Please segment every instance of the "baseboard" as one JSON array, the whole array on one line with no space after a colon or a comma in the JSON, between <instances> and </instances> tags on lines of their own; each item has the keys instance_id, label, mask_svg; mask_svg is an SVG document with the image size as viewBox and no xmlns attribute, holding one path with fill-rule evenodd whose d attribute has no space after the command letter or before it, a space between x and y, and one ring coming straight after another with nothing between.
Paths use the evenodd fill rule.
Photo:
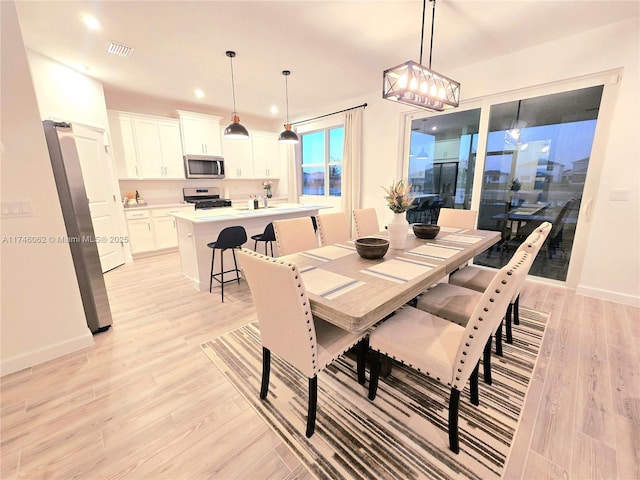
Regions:
<instances>
[{"instance_id":1,"label":"baseboard","mask_svg":"<svg viewBox=\"0 0 640 480\"><path fill-rule=\"evenodd\" d=\"M31 351L14 357L2 360L0 364L0 376L2 376L19 371L79 350L94 345L93 335L87 327L86 334L53 345L49 345L40 349Z\"/></svg>"},{"instance_id":2,"label":"baseboard","mask_svg":"<svg viewBox=\"0 0 640 480\"><path fill-rule=\"evenodd\" d=\"M640 307L640 297L607 290L587 287L578 286L575 293L585 296L633 306Z\"/></svg>"}]
</instances>

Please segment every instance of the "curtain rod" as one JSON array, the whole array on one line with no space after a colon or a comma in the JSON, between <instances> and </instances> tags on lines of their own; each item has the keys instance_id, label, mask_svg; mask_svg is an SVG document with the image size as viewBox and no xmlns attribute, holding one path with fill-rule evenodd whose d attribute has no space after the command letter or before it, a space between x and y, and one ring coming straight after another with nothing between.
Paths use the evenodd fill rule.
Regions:
<instances>
[{"instance_id":1,"label":"curtain rod","mask_svg":"<svg viewBox=\"0 0 640 480\"><path fill-rule=\"evenodd\" d=\"M365 108L369 105L365 102L364 104L330 113L304 120L295 122L292 122L291 125L295 125L308 122L329 116L341 113L355 109L360 108Z\"/></svg>"}]
</instances>

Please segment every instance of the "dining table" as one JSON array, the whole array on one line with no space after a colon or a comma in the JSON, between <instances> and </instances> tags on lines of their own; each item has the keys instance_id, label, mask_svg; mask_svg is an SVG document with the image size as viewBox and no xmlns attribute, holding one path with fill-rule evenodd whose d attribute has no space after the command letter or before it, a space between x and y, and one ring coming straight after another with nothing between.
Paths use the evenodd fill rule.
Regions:
<instances>
[{"instance_id":1,"label":"dining table","mask_svg":"<svg viewBox=\"0 0 640 480\"><path fill-rule=\"evenodd\" d=\"M344 329L354 332L363 332L385 318L455 270L466 264L474 257L498 242L501 238L500 232L442 227L434 239L426 240L417 238L410 227L407 232L406 246L402 249L389 249L382 259L365 259L358 254L353 240L324 246L280 257L281 261L294 263L300 271L309 300L312 313L317 317ZM389 238L386 231L381 231L373 237Z\"/></svg>"}]
</instances>

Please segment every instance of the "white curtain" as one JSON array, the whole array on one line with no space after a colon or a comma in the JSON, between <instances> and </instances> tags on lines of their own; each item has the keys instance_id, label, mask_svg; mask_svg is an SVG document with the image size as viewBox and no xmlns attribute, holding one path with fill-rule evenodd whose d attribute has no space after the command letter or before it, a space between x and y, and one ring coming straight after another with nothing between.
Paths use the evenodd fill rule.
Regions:
<instances>
[{"instance_id":1,"label":"white curtain","mask_svg":"<svg viewBox=\"0 0 640 480\"><path fill-rule=\"evenodd\" d=\"M286 156L287 160L287 185L288 201L295 203L299 202L298 183L298 169L296 161L295 149L294 145L289 144L285 144L280 146L282 148L286 148L287 154Z\"/></svg>"},{"instance_id":2,"label":"white curtain","mask_svg":"<svg viewBox=\"0 0 640 480\"><path fill-rule=\"evenodd\" d=\"M353 225L353 210L361 207L361 175L362 153L362 114L363 108L357 108L345 112L344 129L344 145L342 163L341 189L342 207L348 222L352 237L355 236Z\"/></svg>"}]
</instances>

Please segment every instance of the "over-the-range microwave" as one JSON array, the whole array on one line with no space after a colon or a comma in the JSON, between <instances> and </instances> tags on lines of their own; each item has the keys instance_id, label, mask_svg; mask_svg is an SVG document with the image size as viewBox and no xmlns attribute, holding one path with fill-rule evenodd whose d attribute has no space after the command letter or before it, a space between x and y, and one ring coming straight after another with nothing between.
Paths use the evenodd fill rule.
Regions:
<instances>
[{"instance_id":1,"label":"over-the-range microwave","mask_svg":"<svg viewBox=\"0 0 640 480\"><path fill-rule=\"evenodd\" d=\"M202 179L209 178L225 178L224 161L223 157L216 156L196 155L185 155L184 158L185 172L186 178Z\"/></svg>"}]
</instances>

